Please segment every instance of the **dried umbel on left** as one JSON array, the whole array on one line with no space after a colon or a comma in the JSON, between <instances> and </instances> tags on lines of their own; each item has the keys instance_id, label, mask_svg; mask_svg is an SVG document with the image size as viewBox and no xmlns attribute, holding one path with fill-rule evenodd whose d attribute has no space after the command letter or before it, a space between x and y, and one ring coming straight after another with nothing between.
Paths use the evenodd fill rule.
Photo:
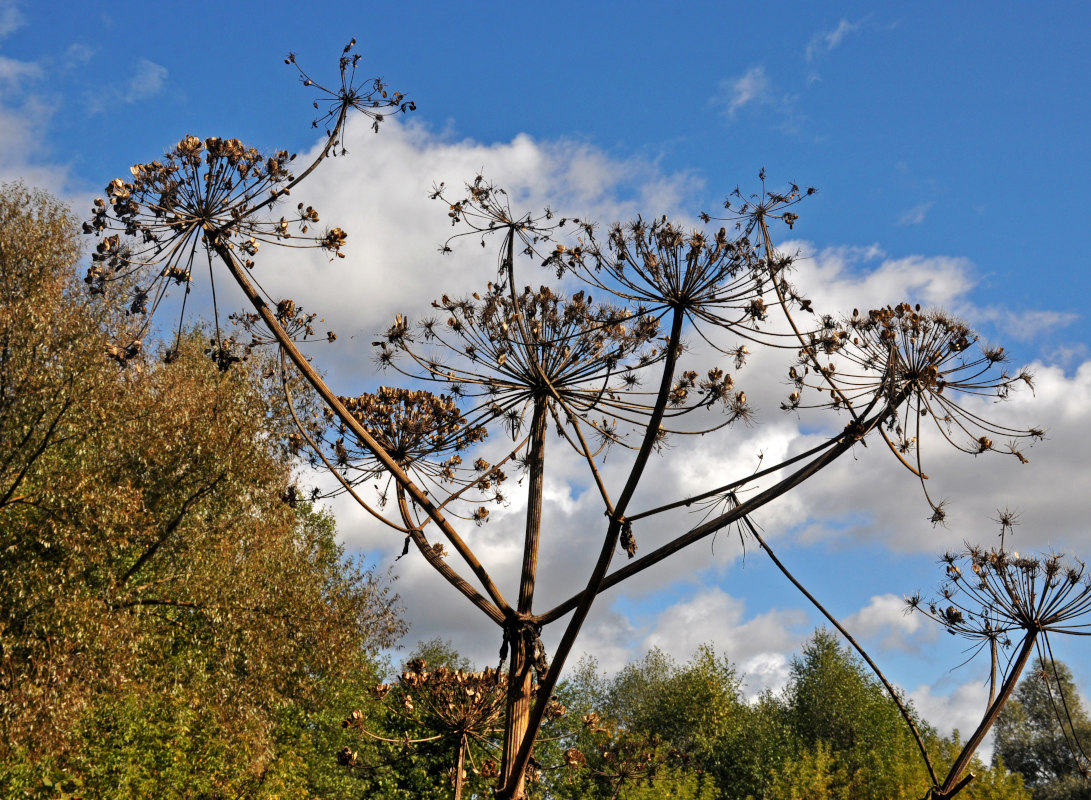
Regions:
<instances>
[{"instance_id":1,"label":"dried umbel on left","mask_svg":"<svg viewBox=\"0 0 1091 800\"><path fill-rule=\"evenodd\" d=\"M334 154L351 113L364 112L375 129L388 113L403 113L416 107L400 93L389 93L382 80L355 81L359 55L349 55L355 40L343 51L340 61L341 85L337 90L328 90L299 69L301 82L322 94L325 121L333 121L324 146L312 162L297 173L292 170L296 156L282 149L268 154L235 138L185 136L160 159L131 167L131 179L116 178L107 185L104 198L97 198L83 230L98 239L85 280L92 293L105 294L112 284L123 286L130 314L138 318L127 341L117 342L110 356L123 364L135 356L152 317L173 287L183 287L178 329L180 333L188 298L199 272L207 269L216 333L208 352L222 367L229 366L240 346L221 334L215 282L219 261L230 259L250 271L263 244L321 249L333 257L342 257L348 234L339 227L322 227L315 207L300 202L290 206L286 200L292 189L326 158ZM293 55L286 62L299 68ZM274 307L284 300L268 298Z\"/></svg>"}]
</instances>

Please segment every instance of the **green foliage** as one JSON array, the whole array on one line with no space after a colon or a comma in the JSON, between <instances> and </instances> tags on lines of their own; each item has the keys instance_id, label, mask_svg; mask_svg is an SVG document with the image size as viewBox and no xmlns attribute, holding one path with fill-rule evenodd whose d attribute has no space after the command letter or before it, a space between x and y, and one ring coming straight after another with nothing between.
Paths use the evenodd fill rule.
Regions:
<instances>
[{"instance_id":1,"label":"green foliage","mask_svg":"<svg viewBox=\"0 0 1091 800\"><path fill-rule=\"evenodd\" d=\"M653 731L674 749L700 757L711 755L712 743L721 739L738 726L742 707L737 676L729 661L715 652L710 646L703 645L689 663L680 666L659 649L653 649L641 660L625 667L611 683L605 699L610 712L627 728Z\"/></svg>"},{"instance_id":2,"label":"green foliage","mask_svg":"<svg viewBox=\"0 0 1091 800\"><path fill-rule=\"evenodd\" d=\"M652 781L641 782L623 787L618 795L620 800L694 800L716 800L721 796L714 780L710 775L697 773L691 770L672 766L660 770Z\"/></svg>"},{"instance_id":3,"label":"green foliage","mask_svg":"<svg viewBox=\"0 0 1091 800\"><path fill-rule=\"evenodd\" d=\"M423 660L430 668L443 667L453 670L471 671L473 667L470 661L456 650L451 640L436 637L426 641L420 641L406 659L403 668L410 662L414 660Z\"/></svg>"},{"instance_id":4,"label":"green foliage","mask_svg":"<svg viewBox=\"0 0 1091 800\"><path fill-rule=\"evenodd\" d=\"M737 800L778 800L794 798L833 800L920 800L931 786L922 759L894 703L868 669L827 630L817 630L793 662L788 685L779 695L767 692L749 704L741 697L739 679L729 660L704 646L689 663L679 664L655 649L611 678L598 675L593 661L581 664L559 695L574 717L596 711L605 719L616 720L628 736L660 736L666 751L654 776L622 785L619 797L642 796L716 797ZM550 795L562 798L611 798L618 784L593 777L598 765L589 733L579 738L581 751L587 755L589 769L564 772L550 788ZM999 765L988 769L978 761L971 766L976 778L961 796L981 800L1028 800L1020 778ZM960 748L957 739L942 739L926 724L918 720L930 750L941 761L952 761ZM538 748L543 762L550 751Z\"/></svg>"},{"instance_id":5,"label":"green foliage","mask_svg":"<svg viewBox=\"0 0 1091 800\"><path fill-rule=\"evenodd\" d=\"M921 793L909 788L927 784L927 777L910 734L896 707L883 688L862 663L845 649L832 632L821 629L805 644L801 655L792 661L790 684L785 697L788 721L797 741L817 758L820 744L827 748L836 766L839 787L853 787L855 797L896 798Z\"/></svg>"},{"instance_id":6,"label":"green foliage","mask_svg":"<svg viewBox=\"0 0 1091 800\"><path fill-rule=\"evenodd\" d=\"M1091 720L1083 707L1070 670L1061 662L1053 663L1038 659L997 720L995 754L1010 769L1021 774L1036 798L1073 800L1091 798L1091 780L1080 774L1080 765L1089 766L1086 753L1091 745Z\"/></svg>"}]
</instances>

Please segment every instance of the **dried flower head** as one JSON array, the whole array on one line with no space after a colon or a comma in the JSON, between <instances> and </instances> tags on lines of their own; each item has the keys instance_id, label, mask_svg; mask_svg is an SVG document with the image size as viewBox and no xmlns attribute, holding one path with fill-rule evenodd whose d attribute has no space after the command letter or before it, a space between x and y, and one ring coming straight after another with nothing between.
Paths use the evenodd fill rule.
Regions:
<instances>
[{"instance_id":1,"label":"dried flower head","mask_svg":"<svg viewBox=\"0 0 1091 800\"><path fill-rule=\"evenodd\" d=\"M517 214L512 210L506 190L496 186L479 174L465 186L465 192L459 197L452 195L445 183L434 186L431 198L447 204L447 214L452 226L462 226L463 230L450 236L439 249L444 254L452 252L452 245L456 240L467 237L479 238L482 247L486 246L485 237L495 233L503 234L505 246L500 249L499 274L509 276L516 256L540 257L542 248L552 241L557 232L569 224L580 225L580 219L561 218L557 221L548 207L538 214Z\"/></svg>"},{"instance_id":2,"label":"dried flower head","mask_svg":"<svg viewBox=\"0 0 1091 800\"><path fill-rule=\"evenodd\" d=\"M347 47L341 58L342 87L337 94L337 121L324 149L298 177L291 169L295 156L282 149L268 155L235 139L183 137L163 158L131 167L131 180L116 179L107 184L105 198L97 198L83 230L99 239L85 281L93 293L104 294L110 284L121 281L133 287L129 312L142 318L135 336L140 336L172 287L181 287L187 299L197 272L208 268L211 277L215 261L228 258L250 270L263 243L322 249L339 257L348 235L339 227L320 229L318 211L302 203L278 216L274 210L298 183L330 153L351 109L361 110L378 124L381 109L403 112L412 108L399 93L390 98L381 80L372 81L370 90L362 90L353 84L358 56L349 57ZM214 280L210 281L218 342L220 337Z\"/></svg>"},{"instance_id":3,"label":"dried flower head","mask_svg":"<svg viewBox=\"0 0 1091 800\"><path fill-rule=\"evenodd\" d=\"M1009 645L1013 634L1021 638L1027 634L1084 633L1091 627L1091 621L1081 621L1091 609L1091 581L1082 562L1066 562L1062 555L1028 556L998 548L968 547L963 553L944 555L946 577L940 588L939 597L925 604L918 597L911 598L910 606L942 624L949 633L982 643L993 641L1005 646Z\"/></svg>"},{"instance_id":4,"label":"dried flower head","mask_svg":"<svg viewBox=\"0 0 1091 800\"><path fill-rule=\"evenodd\" d=\"M420 658L409 661L396 684L380 684L372 691L394 714L418 728L438 732L440 737L459 741L464 735L480 741L488 741L502 730L506 683L505 673L490 668L477 672L440 666L430 671L426 661ZM367 721L363 713L355 710L343 723L343 727L365 729Z\"/></svg>"},{"instance_id":5,"label":"dried flower head","mask_svg":"<svg viewBox=\"0 0 1091 800\"><path fill-rule=\"evenodd\" d=\"M487 432L483 425L469 424L453 398L419 390L381 387L375 392L340 399L351 415L363 424L401 468L425 485L457 483L476 487L493 500L506 476L501 469L479 459L470 468L463 468L462 453L486 438ZM351 484L357 484L385 474L385 470L372 451L349 435L330 410L326 410L327 433L322 441ZM479 501L479 493L470 498Z\"/></svg>"},{"instance_id":6,"label":"dried flower head","mask_svg":"<svg viewBox=\"0 0 1091 800\"><path fill-rule=\"evenodd\" d=\"M353 111L362 113L372 120L371 128L376 133L387 114L416 110L415 102L406 100L404 93L390 91L379 77L360 82L357 77L357 69L362 58L361 54L351 52L357 43L354 37L343 49L339 60L340 74L340 85L335 88L328 88L317 82L298 65L295 54L289 53L284 62L295 67L304 86L312 87L319 92L320 98L313 102L314 109L323 113L312 122L313 128L325 127L328 139L327 150L332 152L337 145L341 144L340 152L344 155L343 136L346 122Z\"/></svg>"},{"instance_id":7,"label":"dried flower head","mask_svg":"<svg viewBox=\"0 0 1091 800\"><path fill-rule=\"evenodd\" d=\"M966 402L979 397L1005 398L1018 385L1032 386L1031 376L1025 370L1014 374L994 367L1004 362L1003 350L980 346L976 335L964 322L941 311L923 311L920 306L901 303L860 313L858 309L842 323L828 322L819 334L813 334L789 373L793 388L787 408L826 406L845 410L859 420L862 409L872 410L886 405L892 410L880 432L901 462L925 482L921 443L927 438L923 426L934 425L946 441L965 453L1001 452L1028 461L1015 443L1021 439L1041 437L1040 430L1019 430L989 420ZM943 521L943 503L932 499L925 490L935 521ZM818 395L810 404L802 402L802 393L808 391Z\"/></svg>"},{"instance_id":8,"label":"dried flower head","mask_svg":"<svg viewBox=\"0 0 1091 800\"><path fill-rule=\"evenodd\" d=\"M732 238L724 227L711 234L695 229L688 230L662 216L649 223L640 218L624 226L615 223L604 246L591 236L588 248L567 253L555 252L549 262L577 272L592 286L647 308L648 313L659 315L670 309L680 309L699 331L706 326L753 339L759 336L758 328L768 319L769 311L779 302L775 296L766 263L755 250L746 234ZM786 259L774 269L778 275L789 267L790 261Z\"/></svg>"}]
</instances>

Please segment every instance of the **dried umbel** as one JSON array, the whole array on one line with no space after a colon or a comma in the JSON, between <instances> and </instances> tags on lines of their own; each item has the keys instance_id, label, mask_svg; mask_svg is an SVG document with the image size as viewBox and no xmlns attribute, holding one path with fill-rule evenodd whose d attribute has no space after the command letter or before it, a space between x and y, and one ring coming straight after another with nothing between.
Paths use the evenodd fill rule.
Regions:
<instances>
[{"instance_id":1,"label":"dried umbel","mask_svg":"<svg viewBox=\"0 0 1091 800\"><path fill-rule=\"evenodd\" d=\"M401 739L387 739L370 730L366 716L357 709L342 723L344 727L356 730L371 738L404 747L423 742L450 741L454 753L454 764L450 773L458 796L468 771L485 779L495 778L499 773L497 761L494 757L498 735L502 732L506 693L506 675L490 668L477 672L440 666L430 671L424 659L416 658L408 662L398 681L393 684L378 684L372 693L399 722L406 732ZM356 760L341 758L341 764L354 767L360 766ZM428 732L423 738L413 738L409 730Z\"/></svg>"},{"instance_id":2,"label":"dried umbel","mask_svg":"<svg viewBox=\"0 0 1091 800\"><path fill-rule=\"evenodd\" d=\"M192 279L195 253L207 250L212 242L221 240L238 250L249 267L262 242L291 239L294 232L305 235L319 218L314 209L300 205L292 215L275 220L255 213L269 208L294 177L289 167L295 156L283 151L267 156L254 148L244 146L238 139L185 137L159 160L132 166L132 182L115 179L106 188L107 200L96 199L90 220L83 229L100 237L86 283L99 290L118 272L130 272L155 265L159 267L151 286L170 283L187 286ZM326 235L322 234L308 238L311 244L325 245Z\"/></svg>"},{"instance_id":3,"label":"dried umbel","mask_svg":"<svg viewBox=\"0 0 1091 800\"><path fill-rule=\"evenodd\" d=\"M339 227L319 228L319 212L302 202L277 214L290 190L330 154L352 110L362 110L377 126L384 114L413 109L398 92L389 98L382 82L374 79L367 90L354 84L358 56L347 56L351 43L341 58L342 88L334 93L330 113L337 120L325 146L313 162L297 175L291 170L295 156L283 150L267 154L236 139L183 137L163 158L131 167L131 180L115 179L107 185L105 198L96 199L83 231L99 238L85 280L93 293L104 293L110 284L124 280L131 288L130 312L143 318L133 338L140 337L171 287L180 287L188 299L196 274L227 258L251 270L262 244L318 248L340 258L348 235ZM210 282L219 340L219 323L213 278ZM304 83L329 93L304 75Z\"/></svg>"},{"instance_id":4,"label":"dried umbel","mask_svg":"<svg viewBox=\"0 0 1091 800\"><path fill-rule=\"evenodd\" d=\"M400 318L386 333L385 340L376 342L380 364L389 364L411 376L447 383L452 395L475 399L489 416L505 419L515 436L521 426L527 403L534 397L548 396L564 404L569 411L580 415L616 402L617 393L623 390L627 361L633 357L651 365L662 357L650 343L659 329L653 319L634 317L618 308L595 303L582 291L568 298L544 286L535 291L528 287L511 298L503 285L490 284L485 294L454 300L446 296L433 304L443 315L422 320L413 332ZM394 360L400 352L409 357Z\"/></svg>"},{"instance_id":5,"label":"dried umbel","mask_svg":"<svg viewBox=\"0 0 1091 800\"><path fill-rule=\"evenodd\" d=\"M1003 550L970 547L960 554L946 554L943 558L947 576L938 598L923 604L918 596L910 597L909 604L944 626L948 633L982 643L996 641L1003 646L1010 645L1012 636L1084 633L1091 629L1091 619L1087 619L1091 606L1091 581L1082 562L1066 562L1062 555L1029 556Z\"/></svg>"},{"instance_id":6,"label":"dried umbel","mask_svg":"<svg viewBox=\"0 0 1091 800\"><path fill-rule=\"evenodd\" d=\"M569 780L578 772L585 772L596 781L613 789L616 797L623 786L643 782L650 783L665 766L682 758L681 753L663 743L659 736L645 732L632 732L609 720L605 720L593 711L581 717L581 724L590 743L580 747L571 747L563 753L564 762L569 772Z\"/></svg>"},{"instance_id":7,"label":"dried umbel","mask_svg":"<svg viewBox=\"0 0 1091 800\"><path fill-rule=\"evenodd\" d=\"M663 217L649 223L640 218L624 226L616 224L610 228L605 247L595 240L592 231L587 230L589 245L566 251L560 246L542 263L556 265L558 269L576 271L591 285L646 308L646 314L659 316L674 308L681 309L699 332L715 329L754 339L772 307L777 304L765 265L746 236L731 238L724 227L710 234L698 229L688 229Z\"/></svg>"},{"instance_id":8,"label":"dried umbel","mask_svg":"<svg viewBox=\"0 0 1091 800\"><path fill-rule=\"evenodd\" d=\"M453 398L420 390L381 387L375 392L340 399L350 414L370 431L377 441L402 469L427 483L475 483L479 488L498 490L505 477L501 470L477 458L471 466L463 467L462 453L486 438L487 428L468 422ZM355 440L328 409L325 413L328 433L323 441L333 453L336 462L354 484L384 474L385 470L370 448Z\"/></svg>"},{"instance_id":9,"label":"dried umbel","mask_svg":"<svg viewBox=\"0 0 1091 800\"><path fill-rule=\"evenodd\" d=\"M937 798L953 797L973 776L963 777L971 758L1005 706L1035 649L1044 662L1053 662L1049 634L1088 635L1091 623L1086 617L1091 609L1091 581L1082 562L1066 562L1062 555L1028 556L1006 551L1003 547L990 549L971 546L960 554L947 554L941 559L947 574L938 598L924 603L919 594L907 599L908 610L921 612L942 625L951 634L974 642L974 655L988 647L990 658L990 697L978 727L968 739L941 786L936 780L932 795ZM1011 530L1011 513L1001 513L1002 534ZM1000 650L1011 651L1001 659ZM1062 698L1058 708L1066 708Z\"/></svg>"},{"instance_id":10,"label":"dried umbel","mask_svg":"<svg viewBox=\"0 0 1091 800\"><path fill-rule=\"evenodd\" d=\"M541 257L540 250L553 240L557 233L570 224L580 225L580 219L563 218L556 220L551 210L547 208L539 214L515 214L511 208L506 191L492 184L479 174L465 186L465 193L460 197L454 198L445 184L441 183L434 187L431 198L447 204L451 226L462 226L462 230L452 235L439 249L444 254L452 252L451 244L456 240L465 237L480 237L481 244L485 247L485 237L495 233L503 234L505 241L500 256L498 274L502 277L510 274L516 254Z\"/></svg>"},{"instance_id":11,"label":"dried umbel","mask_svg":"<svg viewBox=\"0 0 1091 800\"><path fill-rule=\"evenodd\" d=\"M426 728L446 732L453 735L471 735L483 741L489 740L495 735L502 717L506 684L504 675L496 670L488 668L481 672L467 671L440 666L430 671L424 659L414 659L408 663L398 682L396 704L390 706L400 715L409 717Z\"/></svg>"},{"instance_id":12,"label":"dried umbel","mask_svg":"<svg viewBox=\"0 0 1091 800\"><path fill-rule=\"evenodd\" d=\"M356 72L362 58L360 54L351 52L357 43L354 37L344 48L339 61L340 73L340 85L335 88L328 88L312 79L299 65L294 54L290 53L284 62L296 67L299 72L300 81L306 86L315 88L321 96L313 102L314 110L324 113L312 122L313 127L325 126L328 139L327 150L332 151L343 139L344 128L350 113L354 111L362 113L372 120L371 129L376 132L388 113L403 113L416 109L415 103L407 100L402 92L389 92L384 82L379 77L359 82ZM342 145L341 154L346 153Z\"/></svg>"},{"instance_id":13,"label":"dried umbel","mask_svg":"<svg viewBox=\"0 0 1091 800\"><path fill-rule=\"evenodd\" d=\"M923 485L926 478L921 451L925 425L937 427L943 439L963 452L978 454L990 451L1010 454L1025 464L1027 460L1017 442L1042 437L1040 429L1021 430L995 423L970 406L975 397L1004 399L1018 385L1032 386L1032 378L1025 369L1014 374L996 367L1006 360L1002 348L981 347L975 333L962 321L943 312L925 310L905 302L861 313L857 310L841 324L829 320L821 332L812 334L788 374L794 388L784 408L827 407L846 410L855 417L882 402L899 412L889 417L879 431L899 460L919 477ZM934 500L924 490L933 512L933 522L941 522L944 516L943 503ZM818 397L807 402L807 391Z\"/></svg>"},{"instance_id":14,"label":"dried umbel","mask_svg":"<svg viewBox=\"0 0 1091 800\"><path fill-rule=\"evenodd\" d=\"M567 297L545 286L512 294L502 285L490 283L486 292L457 300L446 296L432 304L444 315L425 319L413 328L400 316L376 345L378 362L418 379L442 382L453 395L476 401L474 419L499 420L517 439L536 397L547 401L559 419L583 419L604 443L624 442L620 426L642 429L653 409L655 393L643 389L641 373L661 362L667 356L659 338L659 320L650 314L595 302L584 290ZM729 421L746 415L745 394L729 392L735 382L724 370L715 367L702 376L690 369L677 377L664 418L668 420L699 408L721 404L729 413Z\"/></svg>"}]
</instances>

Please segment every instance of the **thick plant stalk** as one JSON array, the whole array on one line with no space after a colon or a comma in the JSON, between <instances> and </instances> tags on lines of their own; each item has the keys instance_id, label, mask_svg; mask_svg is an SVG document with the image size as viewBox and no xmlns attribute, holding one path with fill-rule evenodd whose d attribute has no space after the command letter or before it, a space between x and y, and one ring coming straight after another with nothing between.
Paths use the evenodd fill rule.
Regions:
<instances>
[{"instance_id":1,"label":"thick plant stalk","mask_svg":"<svg viewBox=\"0 0 1091 800\"><path fill-rule=\"evenodd\" d=\"M516 773L519 747L527 732L532 701L533 653L528 652L532 642L520 627L509 623L505 631L506 640L510 649L505 725L501 771L501 782L514 784L516 795L521 794L525 765ZM518 605L519 620L531 613L537 568L539 539L541 534L544 485L544 465L547 403L543 397L535 399L529 446L530 471L523 557Z\"/></svg>"},{"instance_id":2,"label":"thick plant stalk","mask_svg":"<svg viewBox=\"0 0 1091 800\"><path fill-rule=\"evenodd\" d=\"M955 795L967 784L969 780L960 780L978 748L997 718L1013 692L1037 641L1038 631L1034 630L1028 632L1024 638L1020 649L1009 668L1009 673L998 694L972 736L968 739L962 750L951 767L943 786L932 791L933 800L947 800ZM966 776L972 780L972 773Z\"/></svg>"},{"instance_id":3,"label":"thick plant stalk","mask_svg":"<svg viewBox=\"0 0 1091 800\"><path fill-rule=\"evenodd\" d=\"M539 702L529 709L529 718L508 772L504 775L497 796L498 800L519 800L522 796L523 774L529 762L537 732L542 723L545 708L577 636L606 575L622 529L625 508L635 491L658 436L677 361L684 315L680 309L675 309L657 402L645 433L644 439L609 523L603 545L581 600L567 626L549 669L537 692ZM507 756L507 739L505 739L505 759Z\"/></svg>"},{"instance_id":4,"label":"thick plant stalk","mask_svg":"<svg viewBox=\"0 0 1091 800\"><path fill-rule=\"evenodd\" d=\"M462 734L459 739L456 760L454 780L454 800L461 800L464 780L464 772L466 748L467 744L466 739L466 735Z\"/></svg>"},{"instance_id":5,"label":"thick plant stalk","mask_svg":"<svg viewBox=\"0 0 1091 800\"><path fill-rule=\"evenodd\" d=\"M355 417L349 411L318 374L285 331L268 305L258 293L231 252L222 241L216 240L212 245L253 307L274 335L288 357L328 406L355 436L374 453L375 457L409 496L437 525L450 540L461 542L461 538L424 492L420 489ZM497 607L506 614L512 614L513 610L484 568L469 549L465 548L465 558Z\"/></svg>"}]
</instances>

